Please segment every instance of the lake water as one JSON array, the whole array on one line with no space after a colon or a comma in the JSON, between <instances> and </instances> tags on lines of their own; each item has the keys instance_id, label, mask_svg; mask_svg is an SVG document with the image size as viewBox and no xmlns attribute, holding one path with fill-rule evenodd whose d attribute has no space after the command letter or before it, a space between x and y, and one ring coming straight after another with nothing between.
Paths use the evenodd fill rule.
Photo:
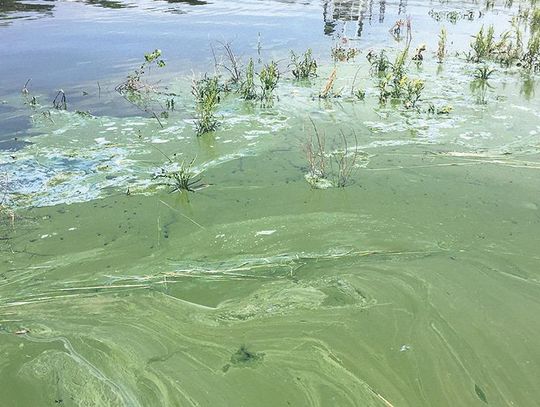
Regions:
<instances>
[{"instance_id":1,"label":"lake water","mask_svg":"<svg viewBox=\"0 0 540 407\"><path fill-rule=\"evenodd\" d=\"M510 27L511 18L530 6L529 2L425 1L381 1L133 0L30 1L0 0L0 199L0 407L56 406L537 406L540 399L540 100L536 93L538 74L489 62L494 71L481 93L473 84L476 66L463 56L480 27L494 24L497 36ZM198 137L194 128L195 102L191 92L192 80L214 72L228 41L244 67L252 57L257 70L273 58L282 72L272 105L245 101L233 92L223 95L217 108L218 130ZM379 102L379 90L365 55L371 50L386 49L391 62L407 41L388 32L397 20L411 17L412 49L426 43L423 63L406 62L409 76L426 81L417 110ZM305 178L310 173L306 150L315 128L325 141L332 174L340 169L336 157L356 157L345 188L313 189ZM160 49L167 66L146 72L150 85L174 100L175 108L167 112L161 95L144 111L125 100L115 89L155 49ZM169 166L168 160L192 163L205 187L193 193L159 186L153 176ZM311 47L318 64L318 76L306 81L294 81L290 65L290 50L299 54ZM338 44L360 50L358 57L335 63L330 50ZM435 56L441 26L448 30L447 54L441 65ZM317 97L335 67L335 90L341 97L322 99ZM53 108L53 100L61 88L66 94L67 110ZM365 90L364 101L351 96L354 87ZM435 114L428 107L452 110L447 114Z\"/></svg>"}]
</instances>

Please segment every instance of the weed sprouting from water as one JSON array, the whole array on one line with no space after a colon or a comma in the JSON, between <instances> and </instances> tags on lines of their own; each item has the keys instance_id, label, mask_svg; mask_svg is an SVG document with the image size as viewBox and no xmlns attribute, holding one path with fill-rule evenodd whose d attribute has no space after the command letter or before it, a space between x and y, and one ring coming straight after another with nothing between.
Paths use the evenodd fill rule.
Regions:
<instances>
[{"instance_id":1,"label":"weed sprouting from water","mask_svg":"<svg viewBox=\"0 0 540 407\"><path fill-rule=\"evenodd\" d=\"M371 66L370 72L374 75L383 75L387 73L391 66L391 64L386 54L386 52L383 48L378 54L371 50L367 53L366 57Z\"/></svg>"},{"instance_id":2,"label":"weed sprouting from water","mask_svg":"<svg viewBox=\"0 0 540 407\"><path fill-rule=\"evenodd\" d=\"M355 58L360 52L357 48L351 47L347 44L349 43L347 39L343 38L340 43L334 45L331 49L331 55L335 62L347 62Z\"/></svg>"},{"instance_id":3,"label":"weed sprouting from water","mask_svg":"<svg viewBox=\"0 0 540 407\"><path fill-rule=\"evenodd\" d=\"M483 65L485 66L477 67L474 72L473 75L475 79L481 81L485 81L489 80L491 76L494 72L494 69L491 69L488 65Z\"/></svg>"},{"instance_id":4,"label":"weed sprouting from water","mask_svg":"<svg viewBox=\"0 0 540 407\"><path fill-rule=\"evenodd\" d=\"M63 90L61 88L57 93L53 101L53 106L55 109L62 110L67 110L67 101L66 96Z\"/></svg>"},{"instance_id":5,"label":"weed sprouting from water","mask_svg":"<svg viewBox=\"0 0 540 407\"><path fill-rule=\"evenodd\" d=\"M339 132L339 147L329 150L327 148L326 135L318 130L314 122L310 119L313 128L313 132L305 144L304 149L308 165L308 172L305 176L306 181L315 189L325 189L333 187L338 187L342 188L350 184L352 175L357 169L357 160L361 153L359 150L356 134L353 132L355 142L354 147L350 148L345 134L341 129Z\"/></svg>"},{"instance_id":6,"label":"weed sprouting from water","mask_svg":"<svg viewBox=\"0 0 540 407\"><path fill-rule=\"evenodd\" d=\"M275 61L271 61L270 63L264 65L258 75L259 77L261 92L260 98L263 103L271 103L274 97L274 91L277 86L280 76L279 68Z\"/></svg>"},{"instance_id":7,"label":"weed sprouting from water","mask_svg":"<svg viewBox=\"0 0 540 407\"><path fill-rule=\"evenodd\" d=\"M246 68L245 74L240 86L239 91L242 99L247 100L254 100L258 98L255 82L255 73L253 59L250 59Z\"/></svg>"},{"instance_id":8,"label":"weed sprouting from water","mask_svg":"<svg viewBox=\"0 0 540 407\"><path fill-rule=\"evenodd\" d=\"M317 75L317 64L316 60L312 56L312 50L308 49L302 56L303 57L299 57L291 50L291 60L292 72L293 76L297 79L308 79Z\"/></svg>"},{"instance_id":9,"label":"weed sprouting from water","mask_svg":"<svg viewBox=\"0 0 540 407\"><path fill-rule=\"evenodd\" d=\"M485 33L484 26L482 26L477 35L473 37L473 40L470 45L471 50L467 56L467 59L472 62L479 62L486 59L492 55L495 49L494 30L493 24L492 26L491 24Z\"/></svg>"},{"instance_id":10,"label":"weed sprouting from water","mask_svg":"<svg viewBox=\"0 0 540 407\"><path fill-rule=\"evenodd\" d=\"M447 34L446 30L443 26L440 31L439 36L437 54L437 58L439 63L442 63L446 55L446 50Z\"/></svg>"},{"instance_id":11,"label":"weed sprouting from water","mask_svg":"<svg viewBox=\"0 0 540 407\"><path fill-rule=\"evenodd\" d=\"M397 100L401 100L406 108L415 108L421 97L422 92L426 84L422 80L409 78L407 75L407 68L405 64L407 59L408 51L407 47L397 55L394 62L390 64L390 69L384 76L379 79L377 86L379 93L379 103L382 105L386 104L390 99Z\"/></svg>"},{"instance_id":12,"label":"weed sprouting from water","mask_svg":"<svg viewBox=\"0 0 540 407\"><path fill-rule=\"evenodd\" d=\"M199 136L209 132L215 131L219 125L219 122L216 117L216 112L220 99L221 88L217 76L210 77L206 76L199 80L194 80L192 86L192 93L195 98L196 104L195 108L196 114L196 120L195 124L196 130L196 134Z\"/></svg>"},{"instance_id":13,"label":"weed sprouting from water","mask_svg":"<svg viewBox=\"0 0 540 407\"><path fill-rule=\"evenodd\" d=\"M477 67L473 73L474 79L471 83L471 91L476 95L478 104L487 104L487 91L490 86L488 82L494 72L495 71L486 65L481 67Z\"/></svg>"},{"instance_id":14,"label":"weed sprouting from water","mask_svg":"<svg viewBox=\"0 0 540 407\"><path fill-rule=\"evenodd\" d=\"M183 160L179 165L172 160L166 155L160 151L168 160L169 162L168 166L163 167L154 175L154 179L166 180L158 184L171 187L170 193L186 191L187 192L195 192L203 186L201 183L202 179L199 175L200 174L193 171L193 165L195 161L195 158L188 162Z\"/></svg>"},{"instance_id":15,"label":"weed sprouting from water","mask_svg":"<svg viewBox=\"0 0 540 407\"><path fill-rule=\"evenodd\" d=\"M229 42L218 42L222 47L224 52L224 56L222 57L222 61L218 61L213 46L212 48L212 52L214 56L215 66L217 70L220 67L224 68L230 75L230 81L233 84L240 84L242 77L242 71L239 58L237 57L232 48L232 44Z\"/></svg>"}]
</instances>

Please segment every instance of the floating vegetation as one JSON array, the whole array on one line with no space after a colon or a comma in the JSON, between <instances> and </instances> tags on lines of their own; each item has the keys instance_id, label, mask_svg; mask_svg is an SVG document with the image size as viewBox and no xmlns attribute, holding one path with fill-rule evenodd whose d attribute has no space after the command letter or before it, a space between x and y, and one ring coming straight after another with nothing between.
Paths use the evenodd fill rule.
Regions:
<instances>
[{"instance_id":1,"label":"floating vegetation","mask_svg":"<svg viewBox=\"0 0 540 407\"><path fill-rule=\"evenodd\" d=\"M357 48L351 47L348 45L349 41L344 38L341 42L335 45L331 49L331 55L334 61L341 62L347 62L355 58L360 52Z\"/></svg>"},{"instance_id":2,"label":"floating vegetation","mask_svg":"<svg viewBox=\"0 0 540 407\"><path fill-rule=\"evenodd\" d=\"M303 57L299 57L291 50L291 60L292 72L293 76L297 79L308 79L317 76L317 62L313 59L312 54L312 50L308 49L302 56Z\"/></svg>"},{"instance_id":3,"label":"floating vegetation","mask_svg":"<svg viewBox=\"0 0 540 407\"><path fill-rule=\"evenodd\" d=\"M475 19L483 16L483 12L471 10L461 11L452 10L448 11L436 11L432 9L427 14L436 21L447 21L454 24L458 21L463 19L471 21Z\"/></svg>"},{"instance_id":4,"label":"floating vegetation","mask_svg":"<svg viewBox=\"0 0 540 407\"><path fill-rule=\"evenodd\" d=\"M236 352L231 356L230 360L231 364L238 366L252 366L260 362L264 359L265 354L261 352L254 352L249 350L245 344L242 344Z\"/></svg>"},{"instance_id":5,"label":"floating vegetation","mask_svg":"<svg viewBox=\"0 0 540 407\"><path fill-rule=\"evenodd\" d=\"M196 123L195 121L196 133L198 136L215 131L219 125L216 115L216 111L220 100L221 87L217 76L209 77L205 75L202 79L193 81L192 88L192 93L195 98L196 104L195 108L196 114Z\"/></svg>"},{"instance_id":6,"label":"floating vegetation","mask_svg":"<svg viewBox=\"0 0 540 407\"><path fill-rule=\"evenodd\" d=\"M312 120L313 133L310 133L309 139L305 144L304 148L308 165L308 172L305 176L306 181L315 189L325 189L333 187L343 187L350 185L352 175L358 168L357 163L359 156L363 154L359 149L356 134L352 133L355 143L350 148L345 133L339 129L339 146L331 149L327 149L327 139L324 133L321 134Z\"/></svg>"}]
</instances>

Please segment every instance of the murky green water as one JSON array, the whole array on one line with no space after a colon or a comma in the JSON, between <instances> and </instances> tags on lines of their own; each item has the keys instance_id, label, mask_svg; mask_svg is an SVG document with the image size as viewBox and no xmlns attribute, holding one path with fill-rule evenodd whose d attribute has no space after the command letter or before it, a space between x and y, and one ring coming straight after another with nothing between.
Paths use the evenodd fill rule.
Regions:
<instances>
[{"instance_id":1,"label":"murky green water","mask_svg":"<svg viewBox=\"0 0 540 407\"><path fill-rule=\"evenodd\" d=\"M472 2L247 2L109 1L0 3L0 176L11 207L0 220L0 406L537 406L540 399L540 319L540 100L534 93L538 75L497 67L482 101L471 87L474 68L461 54L481 25L495 22L499 34L524 2L490 9ZM214 68L209 43L231 39L241 58L279 59L284 72L272 107L244 102L233 94L223 97L218 110L221 127L213 134L195 137L190 79ZM394 22L407 14L413 19L413 45L428 44L423 64L409 66L410 75L427 81L420 111L378 106L378 92L365 57L368 49L386 47L392 57L403 45L387 32ZM333 149L340 147L339 128L360 153L348 187L317 190L307 184L306 140L313 134L311 119ZM159 121L128 104L113 88L139 63L144 53L160 47L168 66L152 73L152 80L175 95L176 110ZM170 193L151 178L167 162L161 152L191 161L207 186L195 193ZM354 61L338 63L336 89L344 88L342 98L321 100L317 96L334 66L329 50L345 34L362 52ZM290 48L299 51L311 46L319 62L319 76L306 83L295 83L287 69ZM437 33L443 24L448 31L450 53L443 64L436 64ZM429 11L472 11L475 18L436 22ZM68 111L50 108L58 88L67 92ZM364 102L347 96L356 74L356 83L367 91ZM449 115L427 113L428 103L453 106ZM19 92L28 78L35 107Z\"/></svg>"}]
</instances>

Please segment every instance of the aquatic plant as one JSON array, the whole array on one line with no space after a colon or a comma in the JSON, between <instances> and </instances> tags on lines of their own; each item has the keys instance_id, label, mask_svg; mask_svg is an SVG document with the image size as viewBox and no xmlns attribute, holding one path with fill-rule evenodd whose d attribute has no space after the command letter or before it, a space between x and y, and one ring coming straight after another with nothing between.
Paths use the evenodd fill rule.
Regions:
<instances>
[{"instance_id":1,"label":"aquatic plant","mask_svg":"<svg viewBox=\"0 0 540 407\"><path fill-rule=\"evenodd\" d=\"M531 13L530 18L530 30L532 34L533 34L540 30L540 8L534 8Z\"/></svg>"},{"instance_id":2,"label":"aquatic plant","mask_svg":"<svg viewBox=\"0 0 540 407\"><path fill-rule=\"evenodd\" d=\"M63 110L67 110L67 101L66 96L63 90L61 88L57 93L53 101L53 107L56 109Z\"/></svg>"},{"instance_id":3,"label":"aquatic plant","mask_svg":"<svg viewBox=\"0 0 540 407\"><path fill-rule=\"evenodd\" d=\"M401 81L405 83L401 85L403 89L403 103L406 108L414 108L419 100L424 89L425 85L424 81L417 79L411 79L405 78Z\"/></svg>"},{"instance_id":4,"label":"aquatic plant","mask_svg":"<svg viewBox=\"0 0 540 407\"><path fill-rule=\"evenodd\" d=\"M491 24L485 33L483 25L478 33L473 37L473 40L470 45L471 50L467 56L467 59L472 62L479 62L491 56L495 49L494 32L494 28Z\"/></svg>"},{"instance_id":5,"label":"aquatic plant","mask_svg":"<svg viewBox=\"0 0 540 407\"><path fill-rule=\"evenodd\" d=\"M529 38L527 46L527 51L523 55L521 59L523 66L527 69L535 71L540 71L540 31L537 31Z\"/></svg>"},{"instance_id":6,"label":"aquatic plant","mask_svg":"<svg viewBox=\"0 0 540 407\"><path fill-rule=\"evenodd\" d=\"M163 59L161 59L161 50L155 49L154 51L144 55L144 62L133 73L129 74L125 81L116 86L115 90L121 94L131 96L134 101L139 97L142 97L141 93L146 93L156 90L143 79L144 76L152 66L155 66L161 68L166 65Z\"/></svg>"},{"instance_id":7,"label":"aquatic plant","mask_svg":"<svg viewBox=\"0 0 540 407\"><path fill-rule=\"evenodd\" d=\"M357 98L359 100L364 100L366 95L366 94L365 90L361 89L353 89L353 96Z\"/></svg>"},{"instance_id":8,"label":"aquatic plant","mask_svg":"<svg viewBox=\"0 0 540 407\"><path fill-rule=\"evenodd\" d=\"M337 72L335 68L334 68L328 78L323 88L320 92L319 94L319 98L324 99L330 98L333 97L337 97L340 95L334 91L334 86L337 75Z\"/></svg>"},{"instance_id":9,"label":"aquatic plant","mask_svg":"<svg viewBox=\"0 0 540 407\"><path fill-rule=\"evenodd\" d=\"M386 55L386 52L383 48L378 54L371 50L367 53L366 57L371 66L370 71L374 75L381 75L386 74L390 67L391 67L391 63Z\"/></svg>"},{"instance_id":10,"label":"aquatic plant","mask_svg":"<svg viewBox=\"0 0 540 407\"><path fill-rule=\"evenodd\" d=\"M383 105L390 99L402 101L405 108L415 108L420 99L426 83L422 80L409 78L407 75L407 68L405 64L407 60L408 50L408 46L404 50L398 53L393 63L390 64L390 68L384 76L380 77L377 86L379 93L379 103ZM418 48L422 49L423 47Z\"/></svg>"},{"instance_id":11,"label":"aquatic plant","mask_svg":"<svg viewBox=\"0 0 540 407\"><path fill-rule=\"evenodd\" d=\"M440 31L439 36L437 54L436 53L437 57L439 63L442 63L446 55L446 50L447 34L446 30L443 26Z\"/></svg>"},{"instance_id":12,"label":"aquatic plant","mask_svg":"<svg viewBox=\"0 0 540 407\"><path fill-rule=\"evenodd\" d=\"M347 138L344 132L340 128L339 133L339 146L331 150L327 150L326 145L326 135L319 132L314 122L310 119L313 128L313 132L305 144L304 149L308 165L308 171L305 178L312 188L319 189L326 189L332 187L344 187L350 184L352 175L357 168L357 160L360 154L356 134L353 132L355 143L353 149L349 148Z\"/></svg>"},{"instance_id":13,"label":"aquatic plant","mask_svg":"<svg viewBox=\"0 0 540 407\"><path fill-rule=\"evenodd\" d=\"M486 65L479 67L477 67L474 72L473 75L476 80L485 81L489 80L491 76L494 72L494 69L492 69Z\"/></svg>"},{"instance_id":14,"label":"aquatic plant","mask_svg":"<svg viewBox=\"0 0 540 407\"><path fill-rule=\"evenodd\" d=\"M343 62L347 62L353 59L358 55L360 51L356 48L348 46L348 40L343 38L340 43L334 45L331 49L331 55L335 62L336 61Z\"/></svg>"},{"instance_id":15,"label":"aquatic plant","mask_svg":"<svg viewBox=\"0 0 540 407\"><path fill-rule=\"evenodd\" d=\"M225 69L230 75L230 82L233 84L240 84L242 77L242 71L239 59L234 52L232 48L232 44L229 42L218 42L221 46L223 48L224 54L221 61L218 60L214 49L212 45L212 53L213 53L216 70L218 70L220 67Z\"/></svg>"},{"instance_id":16,"label":"aquatic plant","mask_svg":"<svg viewBox=\"0 0 540 407\"><path fill-rule=\"evenodd\" d=\"M258 98L255 82L255 77L254 64L252 59L250 59L247 66L245 71L244 78L241 83L239 90L241 97L245 100L254 100Z\"/></svg>"},{"instance_id":17,"label":"aquatic plant","mask_svg":"<svg viewBox=\"0 0 540 407\"><path fill-rule=\"evenodd\" d=\"M270 102L274 97L273 93L278 83L280 76L280 74L277 63L274 60L269 63L264 65L258 75L260 83L261 93L260 97L263 102Z\"/></svg>"},{"instance_id":18,"label":"aquatic plant","mask_svg":"<svg viewBox=\"0 0 540 407\"><path fill-rule=\"evenodd\" d=\"M195 104L196 118L195 126L196 128L196 134L199 136L216 130L219 124L216 115L217 107L220 101L220 94L221 90L218 78L217 76L209 77L205 75L202 79L193 81L192 86L192 94L195 98L196 106Z\"/></svg>"},{"instance_id":19,"label":"aquatic plant","mask_svg":"<svg viewBox=\"0 0 540 407\"><path fill-rule=\"evenodd\" d=\"M312 50L308 49L302 56L301 58L296 55L293 50L291 53L291 61L290 66L292 66L292 72L293 76L297 79L308 79L317 75L317 62L313 59L312 54Z\"/></svg>"},{"instance_id":20,"label":"aquatic plant","mask_svg":"<svg viewBox=\"0 0 540 407\"><path fill-rule=\"evenodd\" d=\"M170 158L165 155L169 161L169 166L160 168L159 172L154 175L154 179L165 179L165 182L160 182L159 185L165 185L171 187L170 193L186 191L187 192L194 192L203 186L201 183L202 179L199 174L193 171L194 157L190 162L183 161L177 166Z\"/></svg>"}]
</instances>

